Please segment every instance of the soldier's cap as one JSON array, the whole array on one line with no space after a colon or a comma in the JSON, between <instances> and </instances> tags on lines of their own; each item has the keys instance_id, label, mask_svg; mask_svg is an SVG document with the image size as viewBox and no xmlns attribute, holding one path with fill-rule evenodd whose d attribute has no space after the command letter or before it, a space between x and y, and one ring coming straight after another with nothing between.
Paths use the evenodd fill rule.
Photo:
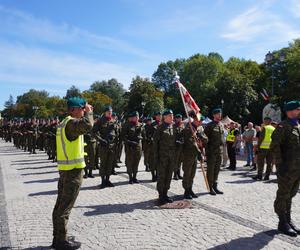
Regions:
<instances>
[{"instance_id":1,"label":"soldier's cap","mask_svg":"<svg viewBox=\"0 0 300 250\"><path fill-rule=\"evenodd\" d=\"M222 113L222 109L220 108L216 108L212 110L212 114L214 115L215 114Z\"/></svg>"},{"instance_id":2,"label":"soldier's cap","mask_svg":"<svg viewBox=\"0 0 300 250\"><path fill-rule=\"evenodd\" d=\"M105 107L104 112L111 111L112 111L112 107L109 105Z\"/></svg>"},{"instance_id":3,"label":"soldier's cap","mask_svg":"<svg viewBox=\"0 0 300 250\"><path fill-rule=\"evenodd\" d=\"M267 115L264 119L264 120L268 120L272 121L273 120L269 117Z\"/></svg>"},{"instance_id":4,"label":"soldier's cap","mask_svg":"<svg viewBox=\"0 0 300 250\"><path fill-rule=\"evenodd\" d=\"M118 115L117 114L116 112L112 112L112 116L114 117Z\"/></svg>"},{"instance_id":5,"label":"soldier's cap","mask_svg":"<svg viewBox=\"0 0 300 250\"><path fill-rule=\"evenodd\" d=\"M161 115L162 113L159 111L158 111L154 113L153 116Z\"/></svg>"},{"instance_id":6,"label":"soldier's cap","mask_svg":"<svg viewBox=\"0 0 300 250\"><path fill-rule=\"evenodd\" d=\"M176 113L175 118L182 118L182 115L181 114L177 114Z\"/></svg>"},{"instance_id":7,"label":"soldier's cap","mask_svg":"<svg viewBox=\"0 0 300 250\"><path fill-rule=\"evenodd\" d=\"M300 108L300 102L298 101L290 101L286 103L285 102L284 109L285 112L295 110Z\"/></svg>"},{"instance_id":8,"label":"soldier's cap","mask_svg":"<svg viewBox=\"0 0 300 250\"><path fill-rule=\"evenodd\" d=\"M152 117L150 116L149 115L146 119L146 121L152 121Z\"/></svg>"},{"instance_id":9,"label":"soldier's cap","mask_svg":"<svg viewBox=\"0 0 300 250\"><path fill-rule=\"evenodd\" d=\"M168 109L164 111L162 115L165 116L171 114L173 114L173 111L170 109Z\"/></svg>"},{"instance_id":10,"label":"soldier's cap","mask_svg":"<svg viewBox=\"0 0 300 250\"><path fill-rule=\"evenodd\" d=\"M68 108L81 108L85 107L86 103L86 100L80 97L70 97L69 99L68 97L67 104Z\"/></svg>"},{"instance_id":11,"label":"soldier's cap","mask_svg":"<svg viewBox=\"0 0 300 250\"><path fill-rule=\"evenodd\" d=\"M128 116L129 117L134 117L139 116L139 113L136 111L131 112Z\"/></svg>"}]
</instances>

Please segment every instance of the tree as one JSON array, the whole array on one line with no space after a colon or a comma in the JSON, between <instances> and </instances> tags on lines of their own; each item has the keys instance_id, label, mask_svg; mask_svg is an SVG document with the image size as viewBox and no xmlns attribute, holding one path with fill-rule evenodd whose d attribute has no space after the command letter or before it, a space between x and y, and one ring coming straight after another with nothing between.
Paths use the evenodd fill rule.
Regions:
<instances>
[{"instance_id":1,"label":"tree","mask_svg":"<svg viewBox=\"0 0 300 250\"><path fill-rule=\"evenodd\" d=\"M93 83L90 87L90 91L95 92L99 92L108 97L112 100L111 105L112 103L113 108L116 112L121 113L123 110L125 102L125 98L124 97L125 91L122 84L115 79L113 78L107 81L97 81Z\"/></svg>"},{"instance_id":2,"label":"tree","mask_svg":"<svg viewBox=\"0 0 300 250\"><path fill-rule=\"evenodd\" d=\"M136 76L132 81L132 83L130 86L128 94L127 93L128 98L128 102L126 111L128 112L135 111L139 111L140 115L143 112L141 103L145 101L145 105L144 114L147 115L151 115L156 111L160 111L162 110L164 106L163 101L163 92L156 89L156 88L152 82L147 78L141 78L140 76Z\"/></svg>"},{"instance_id":3,"label":"tree","mask_svg":"<svg viewBox=\"0 0 300 250\"><path fill-rule=\"evenodd\" d=\"M81 97L81 92L76 86L72 85L67 91L66 94L65 99L67 99L71 97Z\"/></svg>"},{"instance_id":4,"label":"tree","mask_svg":"<svg viewBox=\"0 0 300 250\"><path fill-rule=\"evenodd\" d=\"M3 111L2 112L2 116L6 118L11 119L14 117L14 109L15 105L14 100L12 95L10 95L8 101L5 102L4 107L5 107Z\"/></svg>"},{"instance_id":5,"label":"tree","mask_svg":"<svg viewBox=\"0 0 300 250\"><path fill-rule=\"evenodd\" d=\"M95 114L99 114L103 113L105 106L113 104L112 103L112 99L106 95L100 92L86 91L85 90L82 94L82 95L86 100L86 101L94 107L94 112Z\"/></svg>"}]
</instances>

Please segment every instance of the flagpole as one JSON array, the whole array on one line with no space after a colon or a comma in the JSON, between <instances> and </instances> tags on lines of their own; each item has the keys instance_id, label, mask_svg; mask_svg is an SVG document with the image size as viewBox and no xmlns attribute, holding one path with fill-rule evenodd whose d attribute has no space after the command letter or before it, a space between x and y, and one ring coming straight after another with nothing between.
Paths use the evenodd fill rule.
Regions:
<instances>
[{"instance_id":1,"label":"flagpole","mask_svg":"<svg viewBox=\"0 0 300 250\"><path fill-rule=\"evenodd\" d=\"M191 120L188 114L187 107L186 107L182 91L180 85L181 84L179 79L180 79L176 71L175 72L175 81L178 85L179 90L180 94L182 100L186 115L188 119L190 130L191 128L192 135L196 142L198 147L198 141L191 123ZM200 160L200 165L203 175L207 190L210 191L208 182L205 170L204 169L202 162Z\"/></svg>"}]
</instances>

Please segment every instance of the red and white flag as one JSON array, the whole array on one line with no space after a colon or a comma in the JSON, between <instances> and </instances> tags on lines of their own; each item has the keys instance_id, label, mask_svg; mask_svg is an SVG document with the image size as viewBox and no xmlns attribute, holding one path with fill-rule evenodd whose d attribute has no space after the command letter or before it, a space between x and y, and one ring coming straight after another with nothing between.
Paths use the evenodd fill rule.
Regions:
<instances>
[{"instance_id":1,"label":"red and white flag","mask_svg":"<svg viewBox=\"0 0 300 250\"><path fill-rule=\"evenodd\" d=\"M200 109L188 91L183 85L184 84L180 83L179 79L176 79L176 84L180 92L185 110L187 114L187 116L190 111L194 111L198 118L199 116L200 118Z\"/></svg>"}]
</instances>

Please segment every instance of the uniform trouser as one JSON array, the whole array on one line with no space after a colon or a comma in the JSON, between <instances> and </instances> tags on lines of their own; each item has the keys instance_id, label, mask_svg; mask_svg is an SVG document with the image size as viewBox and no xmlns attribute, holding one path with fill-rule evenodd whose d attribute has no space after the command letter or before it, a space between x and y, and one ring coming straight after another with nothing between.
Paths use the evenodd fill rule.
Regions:
<instances>
[{"instance_id":1,"label":"uniform trouser","mask_svg":"<svg viewBox=\"0 0 300 250\"><path fill-rule=\"evenodd\" d=\"M131 146L127 146L126 155L127 163L126 168L127 166L127 173L130 174L137 174L138 170L138 168L142 153L142 150L140 146L135 147Z\"/></svg>"},{"instance_id":2,"label":"uniform trouser","mask_svg":"<svg viewBox=\"0 0 300 250\"><path fill-rule=\"evenodd\" d=\"M109 176L112 174L113 166L115 162L115 152L114 148L116 147L111 147L101 146L99 147L100 165L100 176Z\"/></svg>"},{"instance_id":3,"label":"uniform trouser","mask_svg":"<svg viewBox=\"0 0 300 250\"><path fill-rule=\"evenodd\" d=\"M123 147L123 142L119 142L117 146L117 160L118 162L121 158Z\"/></svg>"},{"instance_id":4,"label":"uniform trouser","mask_svg":"<svg viewBox=\"0 0 300 250\"><path fill-rule=\"evenodd\" d=\"M283 175L279 175L278 173L278 188L275 201L274 204L274 209L276 213L280 216L291 212L292 200L292 199L297 193L299 189L300 179L300 170L298 170L290 171L292 170L288 171Z\"/></svg>"},{"instance_id":5,"label":"uniform trouser","mask_svg":"<svg viewBox=\"0 0 300 250\"><path fill-rule=\"evenodd\" d=\"M227 149L228 157L230 162L230 166L234 168L236 167L236 147L233 147L233 144L235 143L231 142L227 142Z\"/></svg>"},{"instance_id":6,"label":"uniform trouser","mask_svg":"<svg viewBox=\"0 0 300 250\"><path fill-rule=\"evenodd\" d=\"M208 183L211 188L215 183L217 183L219 174L222 157L222 152L218 153L218 152L216 153L208 153L207 156L207 173Z\"/></svg>"},{"instance_id":7,"label":"uniform trouser","mask_svg":"<svg viewBox=\"0 0 300 250\"><path fill-rule=\"evenodd\" d=\"M144 165L146 166L150 166L150 155L151 157L150 153L150 149L151 145L150 145L146 143L145 143L143 148L144 158Z\"/></svg>"},{"instance_id":8,"label":"uniform trouser","mask_svg":"<svg viewBox=\"0 0 300 250\"><path fill-rule=\"evenodd\" d=\"M193 185L193 181L196 173L197 161L197 155L195 155L184 153L183 162L183 179L182 184L184 189L191 189Z\"/></svg>"},{"instance_id":9,"label":"uniform trouser","mask_svg":"<svg viewBox=\"0 0 300 250\"><path fill-rule=\"evenodd\" d=\"M67 232L67 227L68 219L77 197L79 192L82 181L82 169L74 169L67 171L59 171L60 177L58 183L58 194L55 206L52 214L53 226L53 235L57 240L61 241L66 240Z\"/></svg>"},{"instance_id":10,"label":"uniform trouser","mask_svg":"<svg viewBox=\"0 0 300 250\"><path fill-rule=\"evenodd\" d=\"M85 151L87 154L86 158L85 156L86 167L87 169L92 170L94 169L95 165L96 148L96 142L88 142L86 146L85 147Z\"/></svg>"},{"instance_id":11,"label":"uniform trouser","mask_svg":"<svg viewBox=\"0 0 300 250\"><path fill-rule=\"evenodd\" d=\"M183 154L183 150L182 146L178 146L176 149L175 154L175 164L174 173L175 173L179 170L180 170L181 165L183 162L184 155Z\"/></svg>"},{"instance_id":12,"label":"uniform trouser","mask_svg":"<svg viewBox=\"0 0 300 250\"><path fill-rule=\"evenodd\" d=\"M170 187L170 184L171 182L174 169L174 162L175 150L174 153L160 157L157 169L158 174L157 185L157 189L160 195L166 195Z\"/></svg>"},{"instance_id":13,"label":"uniform trouser","mask_svg":"<svg viewBox=\"0 0 300 250\"><path fill-rule=\"evenodd\" d=\"M222 161L222 165L225 165L223 166L227 165L228 157L226 145L226 143L224 143L223 146L223 150Z\"/></svg>"},{"instance_id":14,"label":"uniform trouser","mask_svg":"<svg viewBox=\"0 0 300 250\"><path fill-rule=\"evenodd\" d=\"M156 163L157 161L157 159L155 159L153 145L152 145L150 146L149 147L149 166L151 171L156 171L158 167Z\"/></svg>"},{"instance_id":15,"label":"uniform trouser","mask_svg":"<svg viewBox=\"0 0 300 250\"><path fill-rule=\"evenodd\" d=\"M266 159L267 166L266 171L266 175L270 175L270 174L272 170L272 155L269 149L259 149L257 159L257 166L258 172L256 173L260 176L262 176L264 171L264 167L265 161Z\"/></svg>"}]
</instances>

